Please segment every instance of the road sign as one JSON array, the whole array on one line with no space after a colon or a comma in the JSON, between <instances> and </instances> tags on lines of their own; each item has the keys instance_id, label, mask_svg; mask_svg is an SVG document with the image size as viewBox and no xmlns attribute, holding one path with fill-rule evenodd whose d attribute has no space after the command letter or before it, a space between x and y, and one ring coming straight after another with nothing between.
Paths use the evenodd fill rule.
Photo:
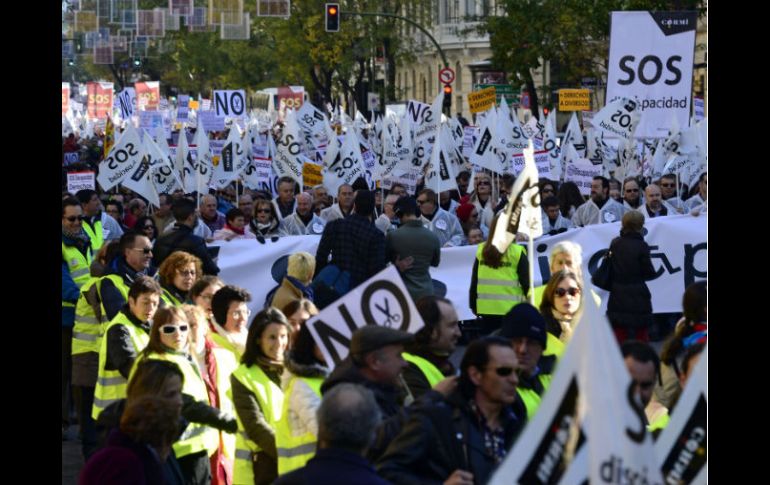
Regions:
<instances>
[{"instance_id":1,"label":"road sign","mask_svg":"<svg viewBox=\"0 0 770 485\"><path fill-rule=\"evenodd\" d=\"M513 87L509 84L482 84L474 84L474 91L483 89L494 86L496 94L496 102L499 106L502 96L504 95L509 105L512 104L518 106L520 102L519 93L514 91Z\"/></svg>"},{"instance_id":2,"label":"road sign","mask_svg":"<svg viewBox=\"0 0 770 485\"><path fill-rule=\"evenodd\" d=\"M455 73L450 67L445 67L439 71L439 82L447 84L452 83L455 79Z\"/></svg>"}]
</instances>

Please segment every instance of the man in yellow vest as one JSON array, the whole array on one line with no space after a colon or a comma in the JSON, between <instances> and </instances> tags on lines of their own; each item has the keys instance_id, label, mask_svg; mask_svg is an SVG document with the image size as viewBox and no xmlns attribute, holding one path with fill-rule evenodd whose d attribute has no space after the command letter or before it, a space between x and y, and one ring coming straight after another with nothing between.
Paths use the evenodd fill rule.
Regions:
<instances>
[{"instance_id":1,"label":"man in yellow vest","mask_svg":"<svg viewBox=\"0 0 770 485\"><path fill-rule=\"evenodd\" d=\"M105 276L100 283L99 293L107 320L112 320L119 312L127 302L128 289L137 278L141 276L153 277L158 270L152 265L153 248L151 241L144 235L133 232L128 232L121 237L119 243L120 247L118 256L108 263Z\"/></svg>"},{"instance_id":2,"label":"man in yellow vest","mask_svg":"<svg viewBox=\"0 0 770 485\"><path fill-rule=\"evenodd\" d=\"M550 384L556 361L556 355L543 355L547 342L545 319L533 306L525 302L515 306L503 319L500 335L505 338L510 339L519 363L519 383L517 387L517 394L526 407L528 421L532 420L545 392Z\"/></svg>"},{"instance_id":3,"label":"man in yellow vest","mask_svg":"<svg viewBox=\"0 0 770 485\"><path fill-rule=\"evenodd\" d=\"M82 227L82 207L77 199L70 197L62 201L62 314L62 419L63 435L69 425L72 340L75 315L75 304L79 296L80 289L89 279L89 268L92 258L90 239Z\"/></svg>"},{"instance_id":4,"label":"man in yellow vest","mask_svg":"<svg viewBox=\"0 0 770 485\"><path fill-rule=\"evenodd\" d=\"M126 397L127 381L134 362L149 341L150 321L158 308L162 291L158 282L146 276L140 276L133 283L128 294L127 303L106 327L99 353L99 369L92 414L95 421L104 409L115 401Z\"/></svg>"},{"instance_id":5,"label":"man in yellow vest","mask_svg":"<svg viewBox=\"0 0 770 485\"><path fill-rule=\"evenodd\" d=\"M451 302L444 298L436 296L427 296L417 300L416 307L425 324L415 335L414 342L407 345L406 350L401 355L409 364L402 374L412 396L417 399L446 377L456 375L457 371L449 358L454 351L461 334L458 323L458 316Z\"/></svg>"},{"instance_id":6,"label":"man in yellow vest","mask_svg":"<svg viewBox=\"0 0 770 485\"><path fill-rule=\"evenodd\" d=\"M123 231L118 222L112 217L102 211L101 202L96 191L89 189L79 190L75 195L80 202L85 216L83 228L89 236L91 240L91 245L94 252L98 251L106 240L118 239L123 235Z\"/></svg>"}]
</instances>

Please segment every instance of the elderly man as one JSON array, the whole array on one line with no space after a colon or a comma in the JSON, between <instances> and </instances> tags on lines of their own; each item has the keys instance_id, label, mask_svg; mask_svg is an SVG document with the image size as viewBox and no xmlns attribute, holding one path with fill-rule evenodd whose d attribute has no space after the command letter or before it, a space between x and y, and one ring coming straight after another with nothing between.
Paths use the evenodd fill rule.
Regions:
<instances>
[{"instance_id":1,"label":"elderly man","mask_svg":"<svg viewBox=\"0 0 770 485\"><path fill-rule=\"evenodd\" d=\"M226 222L226 218L225 215L217 210L217 199L212 195L204 195L200 200L199 213L200 211L200 218L206 225L210 229L212 233L223 228Z\"/></svg>"},{"instance_id":2,"label":"elderly man","mask_svg":"<svg viewBox=\"0 0 770 485\"><path fill-rule=\"evenodd\" d=\"M353 207L354 193L353 187L348 184L342 184L338 189L337 202L331 206L321 211L321 216L327 223L331 221L348 217L351 213Z\"/></svg>"},{"instance_id":3,"label":"elderly man","mask_svg":"<svg viewBox=\"0 0 770 485\"><path fill-rule=\"evenodd\" d=\"M572 222L577 226L581 227L594 224L619 222L628 210L622 205L609 197L609 180L601 176L597 176L593 178L591 186L590 199L580 206L575 212L572 218Z\"/></svg>"},{"instance_id":4,"label":"elderly man","mask_svg":"<svg viewBox=\"0 0 770 485\"><path fill-rule=\"evenodd\" d=\"M462 240L464 234L460 222L456 216L445 211L438 206L438 201L436 193L430 189L424 189L419 192L416 200L420 210L421 214L420 220L426 228L438 236L440 243L442 247L454 237L458 240Z\"/></svg>"},{"instance_id":5,"label":"elderly man","mask_svg":"<svg viewBox=\"0 0 770 485\"><path fill-rule=\"evenodd\" d=\"M126 213L124 217L125 226L133 229L138 219L146 214L147 208L147 204L143 199L139 197L134 197L128 204L126 208Z\"/></svg>"},{"instance_id":6,"label":"elderly man","mask_svg":"<svg viewBox=\"0 0 770 485\"><path fill-rule=\"evenodd\" d=\"M301 192L294 198L296 199L295 212L281 221L279 229L279 234L283 236L288 235L321 235L326 224L325 220L318 216L313 211L313 200L311 195L305 192Z\"/></svg>"},{"instance_id":7,"label":"elderly man","mask_svg":"<svg viewBox=\"0 0 770 485\"><path fill-rule=\"evenodd\" d=\"M394 205L399 198L399 196L394 194L389 194L385 200L383 213L375 220L375 226L387 235L389 232L393 231L399 227L399 221L394 210Z\"/></svg>"},{"instance_id":8,"label":"elderly man","mask_svg":"<svg viewBox=\"0 0 770 485\"><path fill-rule=\"evenodd\" d=\"M297 183L291 177L283 176L278 181L278 196L272 202L275 208L276 213L281 220L291 215L294 211L296 187Z\"/></svg>"},{"instance_id":9,"label":"elderly man","mask_svg":"<svg viewBox=\"0 0 770 485\"><path fill-rule=\"evenodd\" d=\"M254 201L252 197L249 193L245 193L240 196L238 203L238 207L243 213L246 226L248 226L253 216L254 206Z\"/></svg>"},{"instance_id":10,"label":"elderly man","mask_svg":"<svg viewBox=\"0 0 770 485\"><path fill-rule=\"evenodd\" d=\"M424 405L411 407L408 420L376 464L379 474L392 483L405 484L438 483L459 484L487 483L495 470L503 461L525 424L526 411L517 394L518 377L516 371L519 365L517 357L508 340L497 337L484 337L472 342L467 349L461 363L461 373L458 387L444 400L429 401Z\"/></svg>"},{"instance_id":11,"label":"elderly man","mask_svg":"<svg viewBox=\"0 0 770 485\"><path fill-rule=\"evenodd\" d=\"M684 207L686 212L696 215L707 210L707 173L705 172L699 177L698 186L698 193L684 202Z\"/></svg>"},{"instance_id":12,"label":"elderly man","mask_svg":"<svg viewBox=\"0 0 770 485\"><path fill-rule=\"evenodd\" d=\"M163 231L166 226L173 225L174 220L171 208L173 200L169 194L163 193L159 195L159 202L160 206L154 211L151 217L159 231Z\"/></svg>"}]
</instances>

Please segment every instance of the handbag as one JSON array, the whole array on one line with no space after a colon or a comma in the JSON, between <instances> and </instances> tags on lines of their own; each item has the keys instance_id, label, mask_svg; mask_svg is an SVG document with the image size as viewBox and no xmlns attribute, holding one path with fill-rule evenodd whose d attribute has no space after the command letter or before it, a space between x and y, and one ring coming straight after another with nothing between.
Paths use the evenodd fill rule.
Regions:
<instances>
[{"instance_id":1,"label":"handbag","mask_svg":"<svg viewBox=\"0 0 770 485\"><path fill-rule=\"evenodd\" d=\"M598 267L592 275L592 281L593 285L601 289L610 291L612 283L612 264L611 262L612 252L608 250L601 261Z\"/></svg>"},{"instance_id":2,"label":"handbag","mask_svg":"<svg viewBox=\"0 0 770 485\"><path fill-rule=\"evenodd\" d=\"M346 294L350 289L350 272L341 270L337 265L329 264L320 271L316 276L310 286L314 292L314 303L320 309L324 308Z\"/></svg>"}]
</instances>

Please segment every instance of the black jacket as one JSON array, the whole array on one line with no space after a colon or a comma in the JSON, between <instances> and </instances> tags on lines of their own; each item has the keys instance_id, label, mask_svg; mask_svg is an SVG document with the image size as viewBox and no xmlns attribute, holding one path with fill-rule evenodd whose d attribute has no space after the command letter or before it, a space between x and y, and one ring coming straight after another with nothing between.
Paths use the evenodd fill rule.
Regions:
<instances>
[{"instance_id":1,"label":"black jacket","mask_svg":"<svg viewBox=\"0 0 770 485\"><path fill-rule=\"evenodd\" d=\"M194 234L192 229L188 226L177 222L172 230L160 236L155 243L153 250L154 264L158 267L173 251L180 250L185 251L197 257L202 261L204 274L216 276L220 270L212 258L208 250L204 239Z\"/></svg>"},{"instance_id":2,"label":"black jacket","mask_svg":"<svg viewBox=\"0 0 770 485\"><path fill-rule=\"evenodd\" d=\"M115 286L111 280L107 278L103 278L100 284L99 294L101 297L105 310L107 321L112 320L122 307L128 302ZM157 268L152 265L143 271L139 273L129 266L123 256L117 256L109 265L105 272L105 276L113 274L120 276L125 284L130 287L138 276L142 275L150 277L154 277L157 272Z\"/></svg>"},{"instance_id":3,"label":"black jacket","mask_svg":"<svg viewBox=\"0 0 770 485\"><path fill-rule=\"evenodd\" d=\"M469 406L468 401L458 389L445 400L433 401L421 401L411 409L409 419L404 425L401 432L390 444L385 453L376 463L377 472L387 480L402 485L442 484L457 468L472 472L476 484L487 484L496 466L494 458L488 454L485 447L483 434L476 416ZM526 418L526 410L520 399L507 409L512 413L503 420L506 448L510 449L524 426Z\"/></svg>"},{"instance_id":4,"label":"black jacket","mask_svg":"<svg viewBox=\"0 0 770 485\"><path fill-rule=\"evenodd\" d=\"M105 361L105 370L117 370L127 380L132 367L139 353L143 349L135 349L128 330L124 325L115 325L107 331L107 353ZM137 331L143 331L149 335L150 331L150 322L142 322L131 313L129 306L125 304L121 311L137 328Z\"/></svg>"},{"instance_id":5,"label":"black jacket","mask_svg":"<svg viewBox=\"0 0 770 485\"><path fill-rule=\"evenodd\" d=\"M634 232L625 233L621 232L621 236L614 239L610 246L611 256L611 288L608 303L607 314L613 326L620 327L643 327L648 325L651 321L652 308L650 292L645 282L656 277L656 273L651 261L649 245L644 241L642 234Z\"/></svg>"}]
</instances>

